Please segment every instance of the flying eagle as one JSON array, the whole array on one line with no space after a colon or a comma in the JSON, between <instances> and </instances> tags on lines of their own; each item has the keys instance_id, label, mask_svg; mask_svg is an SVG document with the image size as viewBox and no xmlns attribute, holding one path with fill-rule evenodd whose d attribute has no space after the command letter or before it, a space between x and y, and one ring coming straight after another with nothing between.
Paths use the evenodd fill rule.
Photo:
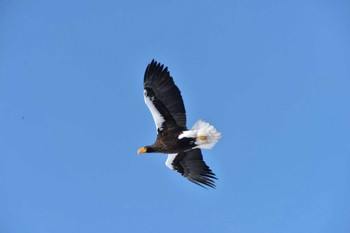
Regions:
<instances>
[{"instance_id":1,"label":"flying eagle","mask_svg":"<svg viewBox=\"0 0 350 233\"><path fill-rule=\"evenodd\" d=\"M186 126L186 112L180 91L171 77L167 67L153 60L147 67L144 76L144 100L152 115L156 126L157 134L156 142L150 146L144 146L138 150L138 154L156 152L168 154L166 162L166 166L182 175L192 182L203 187L207 186L215 189L215 180L217 179L212 171L203 160L201 149L211 149L217 143L222 134L216 130L213 126L206 122L199 120L195 123L191 130L188 130Z\"/></svg>"}]
</instances>

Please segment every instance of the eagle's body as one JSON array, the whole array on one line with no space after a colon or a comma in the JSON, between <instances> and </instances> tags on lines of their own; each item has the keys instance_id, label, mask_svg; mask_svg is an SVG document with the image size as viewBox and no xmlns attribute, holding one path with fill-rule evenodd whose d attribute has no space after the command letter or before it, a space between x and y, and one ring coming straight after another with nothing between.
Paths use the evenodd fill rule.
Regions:
<instances>
[{"instance_id":1,"label":"eagle's body","mask_svg":"<svg viewBox=\"0 0 350 233\"><path fill-rule=\"evenodd\" d=\"M186 138L178 139L178 136L183 132L178 132L180 133L171 134L167 133L163 135L159 134L158 133L156 142L150 147L153 149L153 152L156 152L168 154L175 153L184 152L190 150L192 150L195 145L195 139L191 138ZM149 152L149 150L146 151Z\"/></svg>"},{"instance_id":2,"label":"eagle's body","mask_svg":"<svg viewBox=\"0 0 350 233\"><path fill-rule=\"evenodd\" d=\"M201 186L205 185L211 187L215 187L214 179L216 179L215 175L205 163L202 156L200 148L209 149L213 147L222 135L214 127L207 123L200 120L189 131L186 126L186 113L181 94L178 88L175 84L166 67L153 60L146 68L144 79L144 96L145 102L151 112L156 126L157 134L157 139L153 145L143 147L138 150L139 154L144 152L149 153L156 152L169 154L166 164L169 168L178 172L193 182Z\"/></svg>"}]
</instances>

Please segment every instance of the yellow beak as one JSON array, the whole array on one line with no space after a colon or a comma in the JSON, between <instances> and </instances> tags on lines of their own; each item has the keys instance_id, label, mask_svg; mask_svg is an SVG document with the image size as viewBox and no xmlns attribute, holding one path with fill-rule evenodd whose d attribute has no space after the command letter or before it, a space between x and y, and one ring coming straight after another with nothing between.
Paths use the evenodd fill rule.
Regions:
<instances>
[{"instance_id":1,"label":"yellow beak","mask_svg":"<svg viewBox=\"0 0 350 233\"><path fill-rule=\"evenodd\" d=\"M138 149L137 153L140 154L144 153L148 150L144 147L143 147L139 149Z\"/></svg>"}]
</instances>

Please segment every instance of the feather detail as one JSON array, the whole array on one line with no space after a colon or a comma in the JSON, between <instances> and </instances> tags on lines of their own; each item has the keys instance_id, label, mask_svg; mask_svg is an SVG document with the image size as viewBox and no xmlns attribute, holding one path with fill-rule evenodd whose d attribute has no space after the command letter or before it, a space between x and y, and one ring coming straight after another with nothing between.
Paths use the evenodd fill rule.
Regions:
<instances>
[{"instance_id":1,"label":"feather detail","mask_svg":"<svg viewBox=\"0 0 350 233\"><path fill-rule=\"evenodd\" d=\"M178 139L187 138L196 138L195 144L198 145L194 148L209 149L210 149L214 147L221 137L221 133L216 130L215 127L206 122L202 120L198 120L194 125L191 130L186 131L182 131L184 132L178 136Z\"/></svg>"}]
</instances>

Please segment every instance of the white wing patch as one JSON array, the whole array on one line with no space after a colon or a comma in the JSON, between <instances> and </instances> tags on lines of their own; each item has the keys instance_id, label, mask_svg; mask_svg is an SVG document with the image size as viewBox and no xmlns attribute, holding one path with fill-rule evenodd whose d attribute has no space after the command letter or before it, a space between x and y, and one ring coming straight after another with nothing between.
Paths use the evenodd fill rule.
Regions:
<instances>
[{"instance_id":1,"label":"white wing patch","mask_svg":"<svg viewBox=\"0 0 350 233\"><path fill-rule=\"evenodd\" d=\"M157 131L158 133L158 129L161 130L162 130L161 126L165 120L164 118L157 109L154 105L151 99L151 97L147 96L147 92L148 91L144 90L144 98L145 102L149 109L151 113L155 123Z\"/></svg>"},{"instance_id":2,"label":"white wing patch","mask_svg":"<svg viewBox=\"0 0 350 233\"><path fill-rule=\"evenodd\" d=\"M168 156L166 162L165 161L166 166L172 170L174 170L173 166L172 164L174 160L178 154L168 154Z\"/></svg>"}]
</instances>

